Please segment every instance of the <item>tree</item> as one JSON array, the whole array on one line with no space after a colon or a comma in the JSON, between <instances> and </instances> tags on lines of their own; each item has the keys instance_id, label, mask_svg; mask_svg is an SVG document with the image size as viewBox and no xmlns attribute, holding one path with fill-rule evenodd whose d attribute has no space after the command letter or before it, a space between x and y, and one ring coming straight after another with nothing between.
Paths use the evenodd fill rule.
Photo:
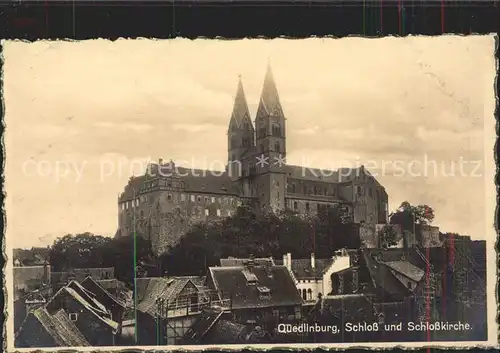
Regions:
<instances>
[{"instance_id":1,"label":"tree","mask_svg":"<svg viewBox=\"0 0 500 353\"><path fill-rule=\"evenodd\" d=\"M421 224L423 225L432 223L435 217L434 210L430 206L426 205L422 205L412 206L409 202L405 201L400 206L396 211L390 214L390 224L398 224L402 226L402 230L405 230L413 232L414 224Z\"/></svg>"},{"instance_id":2,"label":"tree","mask_svg":"<svg viewBox=\"0 0 500 353\"><path fill-rule=\"evenodd\" d=\"M251 208L242 206L238 209L235 216L210 223L200 223L196 225L182 237L179 243L170 248L167 253L160 257L161 268L171 275L197 275L204 274L208 266L219 265L220 259L231 256L242 258L247 258L251 255L258 257L269 257L280 258L285 253L290 252L294 258L309 258L312 251L319 257L331 257L335 250L345 247L355 248L360 239L352 236L352 230L349 225L342 224L338 210L334 208L321 212L316 216L306 217L290 211L285 211L277 214L271 213L254 213Z\"/></svg>"},{"instance_id":3,"label":"tree","mask_svg":"<svg viewBox=\"0 0 500 353\"><path fill-rule=\"evenodd\" d=\"M389 225L384 225L384 226L378 233L380 241L380 245L383 249L387 249L393 246L397 245L400 239L400 236L393 226Z\"/></svg>"},{"instance_id":4,"label":"tree","mask_svg":"<svg viewBox=\"0 0 500 353\"><path fill-rule=\"evenodd\" d=\"M136 235L135 238L132 234L120 237L114 239L108 243L104 250L107 253L111 263L115 270L115 277L121 281L129 285L133 284L134 274L134 265L137 267L143 267L149 265L156 264L156 260L152 251L150 242L146 238L141 235ZM134 241L135 243L135 260L134 257Z\"/></svg>"},{"instance_id":5,"label":"tree","mask_svg":"<svg viewBox=\"0 0 500 353\"><path fill-rule=\"evenodd\" d=\"M138 235L135 237L131 235L115 238L105 237L88 233L73 235L69 234L56 240L50 249L49 254L50 262L55 271L68 271L77 268L89 268L114 267L116 278L128 284L132 284L134 276L134 263L139 266L142 264L151 263L155 261L149 241L142 236ZM134 237L136 249L134 262Z\"/></svg>"},{"instance_id":6,"label":"tree","mask_svg":"<svg viewBox=\"0 0 500 353\"><path fill-rule=\"evenodd\" d=\"M110 267L112 263L106 251L106 245L112 241L111 238L95 235L89 232L75 235L69 234L56 240L50 249L49 254L50 262L55 271L63 271L75 268L104 267Z\"/></svg>"}]
</instances>

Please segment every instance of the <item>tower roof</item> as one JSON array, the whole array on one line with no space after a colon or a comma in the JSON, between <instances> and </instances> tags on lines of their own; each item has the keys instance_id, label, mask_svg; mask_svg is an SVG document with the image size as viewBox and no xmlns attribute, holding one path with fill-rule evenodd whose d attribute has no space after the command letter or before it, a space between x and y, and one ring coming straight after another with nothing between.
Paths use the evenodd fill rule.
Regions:
<instances>
[{"instance_id":1,"label":"tower roof","mask_svg":"<svg viewBox=\"0 0 500 353\"><path fill-rule=\"evenodd\" d=\"M257 112L257 117L274 116L283 116L283 113L279 98L278 91L274 79L270 63L268 63L262 91L260 99L259 106Z\"/></svg>"},{"instance_id":2,"label":"tower roof","mask_svg":"<svg viewBox=\"0 0 500 353\"><path fill-rule=\"evenodd\" d=\"M247 119L250 121L250 115L248 106L241 78L241 74L238 81L237 90L234 102L233 111L231 116L230 127L232 127L235 123L237 128L243 127L243 121Z\"/></svg>"}]
</instances>

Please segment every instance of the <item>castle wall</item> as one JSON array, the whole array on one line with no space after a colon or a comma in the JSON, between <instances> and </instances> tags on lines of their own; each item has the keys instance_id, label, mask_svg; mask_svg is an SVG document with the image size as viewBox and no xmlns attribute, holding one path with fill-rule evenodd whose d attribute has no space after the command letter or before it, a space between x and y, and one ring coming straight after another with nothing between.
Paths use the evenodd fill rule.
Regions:
<instances>
[{"instance_id":1,"label":"castle wall","mask_svg":"<svg viewBox=\"0 0 500 353\"><path fill-rule=\"evenodd\" d=\"M195 224L213 219L220 219L234 215L237 208L241 203L237 197L224 195L155 190L141 195L134 201L130 201L120 204L119 209L120 228L122 235L131 234L134 230L134 220L136 233L146 237L151 241L152 247L159 254L165 251L169 245L174 245L189 228Z\"/></svg>"},{"instance_id":2,"label":"castle wall","mask_svg":"<svg viewBox=\"0 0 500 353\"><path fill-rule=\"evenodd\" d=\"M420 226L421 238L421 246L425 248L430 247L438 247L442 246L442 243L440 239L439 231L439 227L435 226L426 225L422 225Z\"/></svg>"}]
</instances>

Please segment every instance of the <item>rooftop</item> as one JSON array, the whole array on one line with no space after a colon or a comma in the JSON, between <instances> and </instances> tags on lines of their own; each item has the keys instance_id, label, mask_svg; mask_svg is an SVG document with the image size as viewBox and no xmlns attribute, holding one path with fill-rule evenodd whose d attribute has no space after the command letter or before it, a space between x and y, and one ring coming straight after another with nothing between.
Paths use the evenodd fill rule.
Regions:
<instances>
[{"instance_id":1,"label":"rooftop","mask_svg":"<svg viewBox=\"0 0 500 353\"><path fill-rule=\"evenodd\" d=\"M302 299L298 293L293 280L286 267L282 266L257 266L250 268L242 266L235 266L233 267L210 267L209 271L217 290L223 299L230 299L232 308L236 309L241 308L252 308L278 306L283 306L302 305ZM263 296L257 287L266 287L269 291L269 295ZM252 278L257 280L253 283L248 283L246 273L252 273Z\"/></svg>"},{"instance_id":2,"label":"rooftop","mask_svg":"<svg viewBox=\"0 0 500 353\"><path fill-rule=\"evenodd\" d=\"M37 309L30 314L37 320L45 330L54 340L58 346L65 347L80 347L91 346L89 344L83 335L69 318L67 314L64 310L60 310L53 315L49 314L46 309L42 307ZM27 322L28 318L24 321ZM23 327L19 330L22 331Z\"/></svg>"}]
</instances>

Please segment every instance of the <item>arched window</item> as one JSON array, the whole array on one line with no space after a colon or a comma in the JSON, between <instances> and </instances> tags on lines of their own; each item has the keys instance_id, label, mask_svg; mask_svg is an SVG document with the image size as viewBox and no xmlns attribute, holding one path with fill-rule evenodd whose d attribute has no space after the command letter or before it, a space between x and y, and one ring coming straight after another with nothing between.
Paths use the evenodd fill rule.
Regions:
<instances>
[{"instance_id":1,"label":"arched window","mask_svg":"<svg viewBox=\"0 0 500 353\"><path fill-rule=\"evenodd\" d=\"M308 300L312 300L312 290L310 289L308 289L307 294L307 298Z\"/></svg>"},{"instance_id":2,"label":"arched window","mask_svg":"<svg viewBox=\"0 0 500 353\"><path fill-rule=\"evenodd\" d=\"M279 123L275 123L277 124L274 124L272 128L272 132L273 136L281 136L281 127Z\"/></svg>"},{"instance_id":3,"label":"arched window","mask_svg":"<svg viewBox=\"0 0 500 353\"><path fill-rule=\"evenodd\" d=\"M275 151L279 153L281 152L280 149L280 144L281 143L277 142L275 144Z\"/></svg>"},{"instance_id":4,"label":"arched window","mask_svg":"<svg viewBox=\"0 0 500 353\"><path fill-rule=\"evenodd\" d=\"M303 289L302 292L302 296L303 300L307 300L307 293L306 289Z\"/></svg>"}]
</instances>

